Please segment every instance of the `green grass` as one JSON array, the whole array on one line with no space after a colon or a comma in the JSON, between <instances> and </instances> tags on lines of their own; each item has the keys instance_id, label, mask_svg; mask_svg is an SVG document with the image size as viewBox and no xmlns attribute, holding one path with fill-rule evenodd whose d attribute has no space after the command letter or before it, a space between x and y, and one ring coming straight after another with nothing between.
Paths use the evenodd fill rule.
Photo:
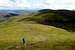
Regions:
<instances>
[{"instance_id":1,"label":"green grass","mask_svg":"<svg viewBox=\"0 0 75 50\"><path fill-rule=\"evenodd\" d=\"M24 21L26 20L19 22L18 21L20 20L30 16L31 15L25 15L27 16L23 15L22 16L14 17L7 21L2 23L1 25L0 23L0 48L2 48L4 50L8 50L9 47L15 47L16 45L25 47L22 45L22 38L24 37L25 38L27 43L30 44L35 44L31 46L32 45L27 45L26 50L75 50L75 34L67 31L63 29L58 28L51 26L44 25L35 23L28 21Z\"/></svg>"}]
</instances>

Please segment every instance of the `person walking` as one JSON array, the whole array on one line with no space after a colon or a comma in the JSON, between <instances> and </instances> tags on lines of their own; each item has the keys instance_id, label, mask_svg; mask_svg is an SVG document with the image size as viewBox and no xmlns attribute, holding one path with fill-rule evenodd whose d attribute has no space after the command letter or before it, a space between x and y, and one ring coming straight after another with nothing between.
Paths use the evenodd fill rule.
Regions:
<instances>
[{"instance_id":1,"label":"person walking","mask_svg":"<svg viewBox=\"0 0 75 50\"><path fill-rule=\"evenodd\" d=\"M22 40L23 46L25 43L25 39L23 37Z\"/></svg>"}]
</instances>

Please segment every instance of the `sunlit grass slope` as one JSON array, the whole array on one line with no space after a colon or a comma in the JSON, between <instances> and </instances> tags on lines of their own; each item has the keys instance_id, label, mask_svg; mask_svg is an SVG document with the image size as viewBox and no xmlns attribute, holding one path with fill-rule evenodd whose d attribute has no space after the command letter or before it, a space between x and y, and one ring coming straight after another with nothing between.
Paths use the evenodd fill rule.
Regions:
<instances>
[{"instance_id":1,"label":"sunlit grass slope","mask_svg":"<svg viewBox=\"0 0 75 50\"><path fill-rule=\"evenodd\" d=\"M63 29L58 28L51 26L44 25L35 23L32 21L33 22L29 21L25 21L25 20L20 21L20 20L30 16L31 15L23 15L19 16L13 17L7 21L2 23L1 25L0 23L0 47L4 49L8 49L9 47L17 45L21 45L22 43L22 38L25 38L26 42L31 44L31 43L35 44L31 47L28 47L25 49L30 50L71 50L75 49L75 34L73 33L71 33Z\"/></svg>"}]
</instances>

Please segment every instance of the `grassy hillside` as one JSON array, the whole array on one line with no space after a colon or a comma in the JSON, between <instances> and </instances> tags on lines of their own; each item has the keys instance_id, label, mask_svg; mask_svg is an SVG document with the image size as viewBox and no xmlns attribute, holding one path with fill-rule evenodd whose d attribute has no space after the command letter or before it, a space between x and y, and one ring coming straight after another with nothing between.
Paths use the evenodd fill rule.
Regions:
<instances>
[{"instance_id":1,"label":"grassy hillside","mask_svg":"<svg viewBox=\"0 0 75 50\"><path fill-rule=\"evenodd\" d=\"M58 28L51 26L44 25L40 24L38 24L34 21L26 21L29 20L25 18L32 17L34 17L32 16L36 14L34 13L35 14L30 13L32 14L25 14L18 16L12 17L8 20L4 22L0 23L0 48L2 48L4 50L9 50L9 48L12 48L10 50L12 49L19 50L74 50L75 48L75 34L67 31L63 29ZM22 42L22 38L25 38L26 42L27 45L25 46L23 46Z\"/></svg>"},{"instance_id":2,"label":"grassy hillside","mask_svg":"<svg viewBox=\"0 0 75 50\"><path fill-rule=\"evenodd\" d=\"M75 31L75 21L74 23L75 19L75 12L71 10L54 10L46 9L42 9L44 10L39 10L38 13L37 13L31 17L30 18L28 17L29 20L36 21L38 23L42 24L56 27L68 30L69 31Z\"/></svg>"}]
</instances>

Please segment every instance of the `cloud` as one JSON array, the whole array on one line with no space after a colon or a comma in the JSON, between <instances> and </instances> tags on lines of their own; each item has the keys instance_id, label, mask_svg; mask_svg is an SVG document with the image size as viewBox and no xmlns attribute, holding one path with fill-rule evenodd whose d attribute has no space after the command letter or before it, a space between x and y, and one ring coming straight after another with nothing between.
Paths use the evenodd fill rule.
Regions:
<instances>
[{"instance_id":1,"label":"cloud","mask_svg":"<svg viewBox=\"0 0 75 50\"><path fill-rule=\"evenodd\" d=\"M22 9L26 8L35 9L44 9L42 8L46 9L44 8L55 9L75 9L75 0L0 0L0 5L1 7L0 8L5 7L9 8L7 7L14 9L18 8L21 9L22 7Z\"/></svg>"},{"instance_id":2,"label":"cloud","mask_svg":"<svg viewBox=\"0 0 75 50\"><path fill-rule=\"evenodd\" d=\"M5 6L13 7L14 5L14 3L9 0L0 0L0 6L4 6L7 7Z\"/></svg>"},{"instance_id":3,"label":"cloud","mask_svg":"<svg viewBox=\"0 0 75 50\"><path fill-rule=\"evenodd\" d=\"M3 7L7 7L4 9L22 9L29 6L28 2L26 1L28 0L13 0L15 1L11 0L0 0L0 9L5 8Z\"/></svg>"},{"instance_id":4,"label":"cloud","mask_svg":"<svg viewBox=\"0 0 75 50\"><path fill-rule=\"evenodd\" d=\"M11 0L9 1L16 2L16 0L15 0Z\"/></svg>"},{"instance_id":5,"label":"cloud","mask_svg":"<svg viewBox=\"0 0 75 50\"><path fill-rule=\"evenodd\" d=\"M59 1L55 0L47 0L46 3L48 3L48 6L53 9L71 9L69 10L74 9L75 9L75 5L74 7L75 3L75 0L57 0Z\"/></svg>"},{"instance_id":6,"label":"cloud","mask_svg":"<svg viewBox=\"0 0 75 50\"><path fill-rule=\"evenodd\" d=\"M29 5L28 1L26 0L17 0L15 4L17 7L28 7Z\"/></svg>"}]
</instances>

